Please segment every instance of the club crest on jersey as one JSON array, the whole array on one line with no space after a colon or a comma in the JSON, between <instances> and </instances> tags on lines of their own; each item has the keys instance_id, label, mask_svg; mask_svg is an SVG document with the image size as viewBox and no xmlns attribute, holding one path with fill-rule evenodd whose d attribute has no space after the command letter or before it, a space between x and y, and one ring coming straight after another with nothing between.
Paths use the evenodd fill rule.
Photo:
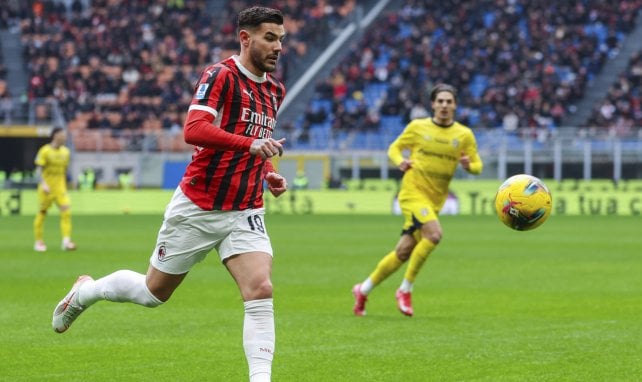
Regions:
<instances>
[{"instance_id":1,"label":"club crest on jersey","mask_svg":"<svg viewBox=\"0 0 642 382\"><path fill-rule=\"evenodd\" d=\"M452 141L452 145L455 149L456 148L459 146L459 140L457 139L453 139Z\"/></svg>"},{"instance_id":2,"label":"club crest on jersey","mask_svg":"<svg viewBox=\"0 0 642 382\"><path fill-rule=\"evenodd\" d=\"M158 259L160 262L164 262L166 260L166 256L167 252L166 250L165 243L163 243L158 247L157 254Z\"/></svg>"},{"instance_id":3,"label":"club crest on jersey","mask_svg":"<svg viewBox=\"0 0 642 382\"><path fill-rule=\"evenodd\" d=\"M205 83L201 84L200 83L195 94L195 99L201 100L205 98L206 93L209 86L209 84Z\"/></svg>"}]
</instances>

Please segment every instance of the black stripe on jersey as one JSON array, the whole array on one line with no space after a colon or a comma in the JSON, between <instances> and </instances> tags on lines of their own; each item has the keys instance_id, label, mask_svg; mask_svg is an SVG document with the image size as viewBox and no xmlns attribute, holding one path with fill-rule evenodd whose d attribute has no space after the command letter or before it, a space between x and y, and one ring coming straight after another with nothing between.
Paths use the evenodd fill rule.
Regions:
<instances>
[{"instance_id":1,"label":"black stripe on jersey","mask_svg":"<svg viewBox=\"0 0 642 382\"><path fill-rule=\"evenodd\" d=\"M262 103L266 109L270 107L270 110L263 110L264 113L271 116L272 118L276 118L276 104L274 104L274 96L270 90L271 86L271 82L267 81L261 84L257 84L258 92ZM253 203L252 208L256 207L255 203L259 202L260 191L261 191L263 187L262 177L264 165L264 161L259 167L257 172L255 174L255 184L252 190L250 190L250 199Z\"/></svg>"},{"instance_id":2,"label":"black stripe on jersey","mask_svg":"<svg viewBox=\"0 0 642 382\"><path fill-rule=\"evenodd\" d=\"M212 154L210 161L206 168L205 183L205 192L207 192L211 184L214 173L216 169L219 165L221 161L224 151L217 151Z\"/></svg>"},{"instance_id":3,"label":"black stripe on jersey","mask_svg":"<svg viewBox=\"0 0 642 382\"><path fill-rule=\"evenodd\" d=\"M246 166L241 175L239 183L239 191L236 195L234 199L232 208L236 210L240 209L245 197L248 193L249 190L247 190L249 184L248 180L255 162L257 159L257 155L253 155L248 158ZM241 190L245 190L242 193Z\"/></svg>"},{"instance_id":4,"label":"black stripe on jersey","mask_svg":"<svg viewBox=\"0 0 642 382\"><path fill-rule=\"evenodd\" d=\"M256 204L260 199L258 198L259 194L259 190L262 190L263 187L262 176L265 163L263 163L259 166L258 170L255 175L255 185L253 190L251 190L251 196L250 200L253 201L253 205L249 207L253 208L256 208Z\"/></svg>"},{"instance_id":5,"label":"black stripe on jersey","mask_svg":"<svg viewBox=\"0 0 642 382\"><path fill-rule=\"evenodd\" d=\"M233 175L240 161L247 152L239 151L234 153L231 159L229 160L227 168L220 183L218 191L216 194L213 204L213 210L221 210L226 200L230 186L233 180ZM243 195L244 193L243 185L241 184L238 189L237 194Z\"/></svg>"},{"instance_id":6,"label":"black stripe on jersey","mask_svg":"<svg viewBox=\"0 0 642 382\"><path fill-rule=\"evenodd\" d=\"M207 72L211 68L211 74L208 78L206 82L208 85L206 92L203 97L203 98L198 101L198 104L203 105L207 105L209 100L210 95L217 77L221 74L221 66L215 66L213 67L209 67L204 70L200 77ZM200 81L196 86L197 89L202 83ZM215 110L219 110L218 106Z\"/></svg>"},{"instance_id":7,"label":"black stripe on jersey","mask_svg":"<svg viewBox=\"0 0 642 382\"><path fill-rule=\"evenodd\" d=\"M282 103L285 95L285 89L282 83L278 82L277 80L270 76L270 82L275 89L276 90L277 106L276 104L277 109L278 111L278 109Z\"/></svg>"},{"instance_id":8,"label":"black stripe on jersey","mask_svg":"<svg viewBox=\"0 0 642 382\"><path fill-rule=\"evenodd\" d=\"M231 85L232 91L228 93L230 98L231 96L230 109L226 120L221 120L221 127L225 126L225 130L228 132L240 135L244 135L245 129L244 127L241 131L236 131L237 123L241 118L242 108L242 88L246 88L246 86L243 82L242 73L234 73L233 77L228 79L232 82L228 85L228 89Z\"/></svg>"},{"instance_id":9,"label":"black stripe on jersey","mask_svg":"<svg viewBox=\"0 0 642 382\"><path fill-rule=\"evenodd\" d=\"M240 132L235 131L237 124L236 122L241 118L242 106L240 101L241 93L241 84L242 78L238 75L234 75L232 79L231 85L233 89L231 93L232 100L238 100L230 102L230 109L225 120L221 120L222 127L225 127L226 131L240 135L244 133L245 129ZM219 187L214 198L213 209L220 210L225 203L231 182L233 181L232 177L240 161L244 155L250 155L244 151L235 152L229 163ZM242 194L246 191L239 187L238 193Z\"/></svg>"},{"instance_id":10,"label":"black stripe on jersey","mask_svg":"<svg viewBox=\"0 0 642 382\"><path fill-rule=\"evenodd\" d=\"M256 160L256 156L250 156L247 161L244 169L243 169L239 184L239 190L244 190L244 192L238 192L234 199L233 205L233 209L240 209L240 206L243 202L249 190L247 190L249 177ZM242 77L244 87L252 94L257 93L253 96L259 98L260 102L264 102L259 84L257 84L257 91L253 93L252 84L246 77ZM249 109L258 113L260 108L257 105L257 100L248 96L249 100Z\"/></svg>"}]
</instances>

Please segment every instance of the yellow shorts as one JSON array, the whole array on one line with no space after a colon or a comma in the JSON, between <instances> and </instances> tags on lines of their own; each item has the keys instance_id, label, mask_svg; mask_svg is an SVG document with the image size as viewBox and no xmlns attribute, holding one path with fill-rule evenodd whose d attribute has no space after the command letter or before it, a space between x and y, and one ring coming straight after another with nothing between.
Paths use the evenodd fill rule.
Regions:
<instances>
[{"instance_id":1,"label":"yellow shorts","mask_svg":"<svg viewBox=\"0 0 642 382\"><path fill-rule=\"evenodd\" d=\"M71 202L68 194L66 190L57 191L52 189L49 193L45 193L42 189L38 188L38 195L39 211L47 211L54 201L58 206L70 206Z\"/></svg>"},{"instance_id":2,"label":"yellow shorts","mask_svg":"<svg viewBox=\"0 0 642 382\"><path fill-rule=\"evenodd\" d=\"M420 234L420 229L422 225L428 222L438 220L438 211L428 199L418 198L417 197L410 199L404 199L399 201L400 206L404 219L402 234L409 234L418 237Z\"/></svg>"}]
</instances>

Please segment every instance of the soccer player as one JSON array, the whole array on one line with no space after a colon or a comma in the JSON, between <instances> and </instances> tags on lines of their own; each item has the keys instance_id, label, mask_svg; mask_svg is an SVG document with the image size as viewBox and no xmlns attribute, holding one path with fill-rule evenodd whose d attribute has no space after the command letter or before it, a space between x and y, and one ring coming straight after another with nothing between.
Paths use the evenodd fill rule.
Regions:
<instances>
[{"instance_id":1,"label":"soccer player","mask_svg":"<svg viewBox=\"0 0 642 382\"><path fill-rule=\"evenodd\" d=\"M287 190L287 181L273 169L270 158L283 152L284 139L277 140L272 137L276 124L276 115L285 95L284 85L267 73L275 71L285 35L283 16L279 10L257 6L242 10L238 16L238 36L240 40L240 53L205 68L196 86L184 125L185 142L196 146L192 159L166 210L146 275L129 270L121 270L96 280L86 275L80 276L69 292L54 309L52 326L56 332L63 333L83 311L98 301L131 302L148 307L156 307L166 302L194 265L202 260L214 249L238 286L244 303L243 344L249 368L250 381L270 381L275 342L275 334L271 279L272 249L264 220L263 183L277 197Z\"/></svg>"},{"instance_id":2,"label":"soccer player","mask_svg":"<svg viewBox=\"0 0 642 382\"><path fill-rule=\"evenodd\" d=\"M439 243L442 237L442 229L438 219L438 214L448 195L449 184L459 164L470 173L480 175L483 165L477 151L475 136L470 129L454 120L457 104L457 91L453 86L446 84L438 84L432 90L430 95L433 112L433 117L412 120L389 148L388 153L390 158L404 173L398 197L404 220L401 236L395 248L382 259L367 279L353 287L355 302L353 310L355 315L362 316L366 314L365 305L372 289L401 267L404 262L409 261L402 283L395 295L398 307L403 315L413 316L411 294L416 277L428 256ZM403 156L406 149L409 153L407 158Z\"/></svg>"},{"instance_id":3,"label":"soccer player","mask_svg":"<svg viewBox=\"0 0 642 382\"><path fill-rule=\"evenodd\" d=\"M43 145L39 150L35 158L36 170L36 177L38 181L38 211L35 217L33 226L35 239L34 250L40 252L45 252L47 247L43 239L44 222L48 210L55 201L60 211L60 226L62 237L62 250L76 250L76 245L71 239L72 224L71 222L70 199L67 192L67 169L70 158L70 151L65 145L67 138L65 130L60 127L54 127L51 132L50 143Z\"/></svg>"}]
</instances>

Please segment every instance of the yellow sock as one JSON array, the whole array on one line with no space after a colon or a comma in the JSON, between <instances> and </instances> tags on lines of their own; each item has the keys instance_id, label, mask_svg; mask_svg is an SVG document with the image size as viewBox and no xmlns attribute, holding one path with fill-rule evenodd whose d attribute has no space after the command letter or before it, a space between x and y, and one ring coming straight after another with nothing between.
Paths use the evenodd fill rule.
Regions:
<instances>
[{"instance_id":1,"label":"yellow sock","mask_svg":"<svg viewBox=\"0 0 642 382\"><path fill-rule=\"evenodd\" d=\"M403 263L396 255L395 251L392 251L384 257L378 264L376 268L372 273L370 277L374 285L377 285L384 280L390 275L396 271Z\"/></svg>"},{"instance_id":2,"label":"yellow sock","mask_svg":"<svg viewBox=\"0 0 642 382\"><path fill-rule=\"evenodd\" d=\"M40 211L39 210L35 217L33 225L34 232L34 236L36 241L43 240L43 231L44 221L46 216L46 212Z\"/></svg>"},{"instance_id":3,"label":"yellow sock","mask_svg":"<svg viewBox=\"0 0 642 382\"><path fill-rule=\"evenodd\" d=\"M419 272L425 261L436 245L429 240L422 238L417 244L410 255L409 264L406 271L404 278L413 284Z\"/></svg>"},{"instance_id":4,"label":"yellow sock","mask_svg":"<svg viewBox=\"0 0 642 382\"><path fill-rule=\"evenodd\" d=\"M60 226L62 237L65 238L65 237L70 238L71 236L72 227L71 218L71 211L68 209L60 212Z\"/></svg>"}]
</instances>

